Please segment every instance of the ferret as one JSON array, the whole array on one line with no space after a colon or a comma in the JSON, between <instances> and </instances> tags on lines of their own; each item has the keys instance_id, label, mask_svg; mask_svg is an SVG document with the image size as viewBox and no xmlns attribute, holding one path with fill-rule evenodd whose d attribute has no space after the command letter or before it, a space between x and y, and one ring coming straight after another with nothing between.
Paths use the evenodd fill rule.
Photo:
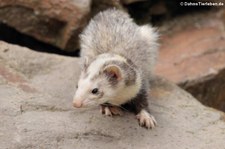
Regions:
<instances>
[{"instance_id":1,"label":"ferret","mask_svg":"<svg viewBox=\"0 0 225 149\"><path fill-rule=\"evenodd\" d=\"M156 126L156 120L150 113L148 108L149 90L149 80L152 75L152 70L156 61L158 45L157 41L158 37L158 34L154 28L149 25L138 26L129 16L127 13L120 10L113 9L109 9L97 14L89 23L80 35L81 57L81 73L73 100L73 106L77 108L86 107L92 107L100 104L102 114L109 115L109 116L116 115L121 115L123 108L136 114L138 120L140 125L147 128L152 128Z\"/></svg>"}]
</instances>

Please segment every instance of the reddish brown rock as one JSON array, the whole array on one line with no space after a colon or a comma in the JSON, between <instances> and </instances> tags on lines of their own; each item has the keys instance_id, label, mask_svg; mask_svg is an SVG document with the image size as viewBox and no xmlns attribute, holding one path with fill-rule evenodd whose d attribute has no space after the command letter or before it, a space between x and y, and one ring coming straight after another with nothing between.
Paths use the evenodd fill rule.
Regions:
<instances>
[{"instance_id":1,"label":"reddish brown rock","mask_svg":"<svg viewBox=\"0 0 225 149\"><path fill-rule=\"evenodd\" d=\"M183 83L197 78L206 75L214 73L219 70L225 66L225 40L221 33L219 29L215 28L207 27L209 28L195 29L191 29L178 33L173 36L168 37L164 37L163 42L161 49L159 64L158 63L157 71L159 74L161 73L171 80L177 83Z\"/></svg>"},{"instance_id":2,"label":"reddish brown rock","mask_svg":"<svg viewBox=\"0 0 225 149\"><path fill-rule=\"evenodd\" d=\"M211 16L207 16L203 15L199 21L194 21L187 23L187 25L182 27L174 26L172 27L180 29L175 29L168 35L162 37L162 45L160 51L160 56L158 65L156 69L157 74L159 74L178 84L182 87L188 91L203 103L218 109L225 111L225 54L225 34L224 25L221 18L221 12L217 13L217 12Z\"/></svg>"},{"instance_id":3,"label":"reddish brown rock","mask_svg":"<svg viewBox=\"0 0 225 149\"><path fill-rule=\"evenodd\" d=\"M78 47L77 40L77 36L83 27L87 22L88 17L87 16L90 10L90 0L72 0L74 1L66 0L28 0L30 1L24 0L0 0L0 21L14 28L18 31L33 37L39 40L44 42L49 43L55 46L68 51L74 50Z\"/></svg>"}]
</instances>

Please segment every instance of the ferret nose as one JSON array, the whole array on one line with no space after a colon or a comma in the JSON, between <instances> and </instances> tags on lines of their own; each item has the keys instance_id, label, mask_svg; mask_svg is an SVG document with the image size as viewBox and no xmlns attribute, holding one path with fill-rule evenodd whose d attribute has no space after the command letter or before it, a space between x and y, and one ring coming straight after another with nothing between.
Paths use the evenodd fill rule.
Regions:
<instances>
[{"instance_id":1,"label":"ferret nose","mask_svg":"<svg viewBox=\"0 0 225 149\"><path fill-rule=\"evenodd\" d=\"M81 108L82 106L82 102L79 100L75 101L77 100L73 101L73 106L76 108Z\"/></svg>"}]
</instances>

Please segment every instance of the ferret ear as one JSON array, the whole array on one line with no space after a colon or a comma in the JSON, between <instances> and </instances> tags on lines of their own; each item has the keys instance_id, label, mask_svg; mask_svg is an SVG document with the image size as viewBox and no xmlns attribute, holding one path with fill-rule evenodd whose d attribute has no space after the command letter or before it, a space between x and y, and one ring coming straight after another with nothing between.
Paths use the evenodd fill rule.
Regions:
<instances>
[{"instance_id":1,"label":"ferret ear","mask_svg":"<svg viewBox=\"0 0 225 149\"><path fill-rule=\"evenodd\" d=\"M86 56L82 58L80 63L81 67L82 70L86 70L89 64L89 58Z\"/></svg>"},{"instance_id":2,"label":"ferret ear","mask_svg":"<svg viewBox=\"0 0 225 149\"><path fill-rule=\"evenodd\" d=\"M105 67L103 72L108 76L106 77L110 77L109 78L114 80L118 80L118 81L122 79L121 69L117 66L115 65L110 65Z\"/></svg>"}]
</instances>

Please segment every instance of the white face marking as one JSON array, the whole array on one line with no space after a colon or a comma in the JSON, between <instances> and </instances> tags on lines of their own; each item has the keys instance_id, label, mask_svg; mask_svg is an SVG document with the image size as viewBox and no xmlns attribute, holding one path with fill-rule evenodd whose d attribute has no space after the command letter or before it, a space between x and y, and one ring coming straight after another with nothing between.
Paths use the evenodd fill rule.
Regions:
<instances>
[{"instance_id":1,"label":"white face marking","mask_svg":"<svg viewBox=\"0 0 225 149\"><path fill-rule=\"evenodd\" d=\"M74 96L74 98L73 102L75 107L83 107L91 105L96 105L101 104L107 102L116 105L120 105L127 102L129 100L135 96L138 92L141 86L141 82L140 75L137 75L137 81L134 85L126 87L123 81L119 82L119 83L116 88L112 88L109 84L100 78L96 79L93 80L93 77L101 71L102 67L107 61L113 61L111 60L127 62L126 61L126 59L118 55L114 55L114 56L106 54L102 54L94 61L90 64L87 70L88 77L87 75L84 79L84 74L81 74L78 84L78 88ZM103 81L103 87L101 87L103 91L104 95L100 100L93 100L94 96L93 94L92 96L91 90L95 88L99 82L99 81Z\"/></svg>"},{"instance_id":2,"label":"white face marking","mask_svg":"<svg viewBox=\"0 0 225 149\"><path fill-rule=\"evenodd\" d=\"M95 85L91 82L89 78L82 78L83 76L82 74L78 83L78 89L77 89L73 99L73 103L74 107L80 108L81 107L86 107L91 106L95 104L95 101L94 100L90 100L91 97L89 96L95 96L91 94L92 87L93 88L95 88Z\"/></svg>"},{"instance_id":3,"label":"white face marking","mask_svg":"<svg viewBox=\"0 0 225 149\"><path fill-rule=\"evenodd\" d=\"M81 79L78 84L79 84L79 90L76 95L78 98L82 98L83 95L84 97L84 95L88 90L91 86L91 83L89 79L87 78L85 79Z\"/></svg>"}]
</instances>

